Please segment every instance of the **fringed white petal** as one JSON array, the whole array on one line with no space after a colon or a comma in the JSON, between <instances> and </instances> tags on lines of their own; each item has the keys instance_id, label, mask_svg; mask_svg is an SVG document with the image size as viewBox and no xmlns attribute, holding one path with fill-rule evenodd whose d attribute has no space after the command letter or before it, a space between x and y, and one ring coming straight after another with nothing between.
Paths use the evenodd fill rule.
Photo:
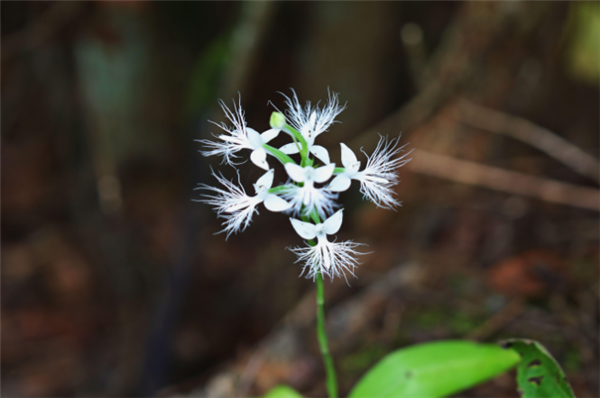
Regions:
<instances>
[{"instance_id":1,"label":"fringed white petal","mask_svg":"<svg viewBox=\"0 0 600 398\"><path fill-rule=\"evenodd\" d=\"M328 100L325 105L321 108L317 105L313 107L309 100L303 109L294 90L292 90L292 99L283 94L286 99L285 102L288 107L285 113L290 124L303 135L311 146L315 138L322 133L328 130L332 123L334 123L336 116L345 109L345 105L339 106L338 94L328 91Z\"/></svg>"},{"instance_id":2,"label":"fringed white petal","mask_svg":"<svg viewBox=\"0 0 600 398\"><path fill-rule=\"evenodd\" d=\"M234 166L238 164L233 161L237 156L235 154L243 149L252 149L252 146L248 139L246 123L243 110L241 107L241 101L237 104L233 102L233 111L228 108L223 101L220 100L219 103L227 118L234 126L230 127L224 123L211 122L227 133L215 137L221 141L213 141L205 139L197 141L205 145L208 149L200 152L205 156L223 156L223 161L228 164Z\"/></svg>"},{"instance_id":3,"label":"fringed white petal","mask_svg":"<svg viewBox=\"0 0 600 398\"><path fill-rule=\"evenodd\" d=\"M233 233L245 230L250 223L253 215L258 212L256 207L262 200L256 196L252 197L248 196L241 185L237 185L223 177L222 175L218 175L213 172L214 177L224 186L224 189L214 187L203 184L196 189L203 190L210 193L205 193L199 201L213 206L218 216L225 219L223 223L224 228L221 232L227 233L227 238Z\"/></svg>"},{"instance_id":4,"label":"fringed white petal","mask_svg":"<svg viewBox=\"0 0 600 398\"><path fill-rule=\"evenodd\" d=\"M309 278L315 279L319 272L325 277L332 279L335 277L342 277L347 280L347 274L355 276L354 270L361 263L357 260L356 256L363 254L355 249L362 244L351 241L337 242L330 242L325 239L320 239L315 246L299 247L289 249L297 255L297 263L301 263L303 267L302 274Z\"/></svg>"},{"instance_id":5,"label":"fringed white petal","mask_svg":"<svg viewBox=\"0 0 600 398\"><path fill-rule=\"evenodd\" d=\"M370 157L365 153L368 158L367 164L364 170L357 173L352 178L357 179L361 184L361 191L365 197L375 203L378 207L391 209L401 204L394 196L395 192L392 187L398 183L397 169L411 160L405 157L411 152L399 157L395 157L404 150L404 146L398 147L399 137L388 141L387 137L381 137L375 150Z\"/></svg>"},{"instance_id":6,"label":"fringed white petal","mask_svg":"<svg viewBox=\"0 0 600 398\"><path fill-rule=\"evenodd\" d=\"M335 201L338 195L326 189L315 188L312 184L306 184L302 187L290 184L281 196L292 205L291 209L294 215L309 215L314 209L323 219L327 217L327 214L331 214L338 205Z\"/></svg>"}]
</instances>

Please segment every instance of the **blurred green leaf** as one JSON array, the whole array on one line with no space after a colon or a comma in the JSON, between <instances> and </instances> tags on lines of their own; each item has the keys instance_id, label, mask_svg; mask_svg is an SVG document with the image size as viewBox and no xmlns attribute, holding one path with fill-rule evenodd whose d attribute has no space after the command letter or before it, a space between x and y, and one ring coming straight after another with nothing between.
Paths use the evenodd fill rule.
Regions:
<instances>
[{"instance_id":1,"label":"blurred green leaf","mask_svg":"<svg viewBox=\"0 0 600 398\"><path fill-rule=\"evenodd\" d=\"M496 345L481 344L465 341L441 341L431 343L421 344L398 350L386 356L363 377L349 395L350 398L376 397L431 398L443 397L470 387L489 379L506 371L518 364L520 357L514 350L506 350Z\"/></svg>"},{"instance_id":2,"label":"blurred green leaf","mask_svg":"<svg viewBox=\"0 0 600 398\"><path fill-rule=\"evenodd\" d=\"M208 47L199 57L192 71L188 96L187 106L188 112L194 113L199 111L213 103L215 97L221 80L221 75L224 67L229 57L230 41L229 32L216 38L212 41Z\"/></svg>"},{"instance_id":3,"label":"blurred green leaf","mask_svg":"<svg viewBox=\"0 0 600 398\"><path fill-rule=\"evenodd\" d=\"M302 395L290 387L285 385L278 385L269 391L263 398L303 398Z\"/></svg>"},{"instance_id":4,"label":"blurred green leaf","mask_svg":"<svg viewBox=\"0 0 600 398\"><path fill-rule=\"evenodd\" d=\"M571 388L567 382L564 374L561 368L548 351L539 343L535 341L522 339L512 339L504 342L504 347L509 347L520 354L521 361L518 367L517 380L519 387L523 394L522 398L573 398L575 397Z\"/></svg>"},{"instance_id":5,"label":"blurred green leaf","mask_svg":"<svg viewBox=\"0 0 600 398\"><path fill-rule=\"evenodd\" d=\"M595 86L600 82L600 4L597 2L573 2L570 7L568 28L570 35L568 47L566 52L567 60L567 67L570 74L575 78L579 80Z\"/></svg>"}]
</instances>

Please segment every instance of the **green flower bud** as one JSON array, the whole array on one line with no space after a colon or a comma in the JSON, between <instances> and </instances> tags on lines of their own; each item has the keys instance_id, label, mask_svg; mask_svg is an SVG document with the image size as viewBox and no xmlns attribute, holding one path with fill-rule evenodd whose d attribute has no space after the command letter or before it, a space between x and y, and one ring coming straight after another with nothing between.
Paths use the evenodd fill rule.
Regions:
<instances>
[{"instance_id":1,"label":"green flower bud","mask_svg":"<svg viewBox=\"0 0 600 398\"><path fill-rule=\"evenodd\" d=\"M270 126L273 128L278 129L282 129L286 125L286 121L285 117L282 113L278 112L273 112L270 119Z\"/></svg>"}]
</instances>

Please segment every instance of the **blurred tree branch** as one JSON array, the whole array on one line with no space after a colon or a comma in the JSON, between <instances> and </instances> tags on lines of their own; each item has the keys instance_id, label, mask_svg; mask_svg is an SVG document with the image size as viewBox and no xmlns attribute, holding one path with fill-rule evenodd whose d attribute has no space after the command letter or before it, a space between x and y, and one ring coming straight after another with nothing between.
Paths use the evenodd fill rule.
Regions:
<instances>
[{"instance_id":1,"label":"blurred tree branch","mask_svg":"<svg viewBox=\"0 0 600 398\"><path fill-rule=\"evenodd\" d=\"M598 182L600 181L600 164L597 159L552 132L525 119L513 116L478 105L464 99L458 104L461 112L461 120L468 125L488 131L509 136L522 141L542 151L573 169L573 170Z\"/></svg>"},{"instance_id":2,"label":"blurred tree branch","mask_svg":"<svg viewBox=\"0 0 600 398\"><path fill-rule=\"evenodd\" d=\"M481 186L500 191L537 198L543 200L596 211L600 211L600 192L594 189L573 185L538 177L472 162L458 159L421 150L414 150L413 158L409 165L411 170L422 174L426 174L468 184Z\"/></svg>"},{"instance_id":3,"label":"blurred tree branch","mask_svg":"<svg viewBox=\"0 0 600 398\"><path fill-rule=\"evenodd\" d=\"M469 92L479 97L487 97L485 82L493 78L494 69L487 64L489 59L495 56L500 57L509 65L523 63L524 52L516 49L509 54L516 59L506 60L504 45L516 36L525 46L534 33L547 19L549 7L542 4L465 3L459 14L447 29L447 33L422 72L413 67L415 83L419 89L415 98L396 112L356 138L350 145L372 147L377 131L412 130L425 125L431 119L452 100ZM461 182L582 208L599 211L600 194L597 190L568 184L454 158L419 149L409 165L413 171ZM580 173L592 178L597 182L600 178L598 161L558 136L528 121L482 107L463 100L460 107L461 115L467 124L519 139L547 153ZM426 52L419 27L410 23L402 31L402 39L410 57L418 57L416 64L423 64Z\"/></svg>"}]
</instances>

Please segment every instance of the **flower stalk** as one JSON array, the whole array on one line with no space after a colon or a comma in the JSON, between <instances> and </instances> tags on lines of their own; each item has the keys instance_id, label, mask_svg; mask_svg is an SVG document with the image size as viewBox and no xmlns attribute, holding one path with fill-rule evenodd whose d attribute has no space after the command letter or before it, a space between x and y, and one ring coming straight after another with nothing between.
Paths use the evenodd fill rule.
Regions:
<instances>
[{"instance_id":1,"label":"flower stalk","mask_svg":"<svg viewBox=\"0 0 600 398\"><path fill-rule=\"evenodd\" d=\"M317 337L326 373L326 387L329 398L337 398L338 394L338 389L337 378L333 358L330 353L326 330L325 313L324 283L322 274L318 272L315 279L316 285L317 320ZM316 224L320 224L321 220L316 212L311 212L311 218ZM311 239L307 241L309 246L314 246L317 244ZM308 221L307 217L303 217L303 221Z\"/></svg>"},{"instance_id":2,"label":"flower stalk","mask_svg":"<svg viewBox=\"0 0 600 398\"><path fill-rule=\"evenodd\" d=\"M338 392L337 378L332 356L329 350L325 324L324 297L324 286L322 274L318 273L316 277L316 290L317 312L317 335L321 353L325 367L326 373L326 386L329 398L337 398Z\"/></svg>"},{"instance_id":3,"label":"flower stalk","mask_svg":"<svg viewBox=\"0 0 600 398\"><path fill-rule=\"evenodd\" d=\"M317 337L326 372L326 386L329 398L338 398L337 377L326 334L324 300L324 279L352 275L359 263L356 256L364 254L356 249L362 245L350 240L338 240L336 236L343 222L343 209L336 202L339 193L349 189L353 181L359 182L363 196L382 208L392 209L400 204L395 197L393 186L398 183L397 169L408 161L404 156L398 156L404 148L398 146L398 140L381 137L375 150L363 166L352 149L341 143L341 167L330 161L328 149L315 143L317 137L328 130L345 106L340 106L337 94L329 92L328 101L321 107L308 102L302 107L294 91L292 98L285 96L288 109L283 113L278 111L271 114L270 129L261 133L247 126L244 113L239 102L230 111L221 100L221 105L231 125L215 123L222 131L214 140L199 140L207 149L201 152L206 156L222 156L223 162L235 168L239 163L239 154L244 151L250 151L250 162L266 171L253 185L255 194L246 193L238 173L238 183L228 180L221 174L212 173L222 187L218 188L204 184L197 187L205 193L200 201L213 206L218 216L224 219L222 232L228 236L246 229L261 205L269 211L287 213L293 229L306 242L305 246L289 248L296 255L305 276L316 282L317 323ZM284 166L288 181L280 185L274 185L275 169L268 163L273 157ZM283 131L292 138L292 142L276 148L268 144Z\"/></svg>"},{"instance_id":4,"label":"flower stalk","mask_svg":"<svg viewBox=\"0 0 600 398\"><path fill-rule=\"evenodd\" d=\"M291 163L296 164L296 162L289 156L278 149L271 146L267 144L263 144L263 148L276 158L284 165L288 163Z\"/></svg>"}]
</instances>

